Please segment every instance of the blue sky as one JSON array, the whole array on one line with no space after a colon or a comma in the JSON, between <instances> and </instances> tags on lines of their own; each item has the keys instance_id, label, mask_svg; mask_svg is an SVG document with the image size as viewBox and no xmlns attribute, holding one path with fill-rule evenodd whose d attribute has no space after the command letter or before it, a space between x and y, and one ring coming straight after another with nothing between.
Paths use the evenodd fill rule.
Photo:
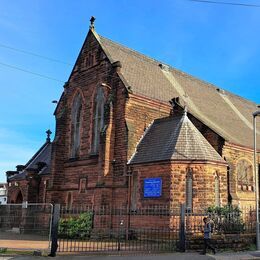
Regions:
<instances>
[{"instance_id":1,"label":"blue sky","mask_svg":"<svg viewBox=\"0 0 260 260\"><path fill-rule=\"evenodd\" d=\"M205 80L260 104L260 8L199 3L186 0L145 0L141 1L111 0L77 0L73 1L55 0L21 0L17 1L1 0L0 9L0 118L0 182L5 180L5 171L15 169L16 164L25 164L46 139L45 131L49 128L54 132L55 124L53 113L55 106L51 101L59 99L63 89L63 84L68 78L74 62L82 45L89 27L89 19L92 14L97 18L95 25L98 33L104 36ZM70 65L51 61L9 49L4 46L20 49L69 63ZM54 78L62 82L50 80L7 67L6 64ZM260 4L260 0L231 0L235 3L241 3Z\"/></svg>"}]
</instances>

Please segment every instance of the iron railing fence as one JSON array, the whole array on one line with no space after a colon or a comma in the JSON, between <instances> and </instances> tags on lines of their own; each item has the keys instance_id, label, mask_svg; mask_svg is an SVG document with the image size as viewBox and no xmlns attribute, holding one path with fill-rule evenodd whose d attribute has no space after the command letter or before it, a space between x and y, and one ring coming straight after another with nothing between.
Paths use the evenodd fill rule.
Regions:
<instances>
[{"instance_id":1,"label":"iron railing fence","mask_svg":"<svg viewBox=\"0 0 260 260\"><path fill-rule=\"evenodd\" d=\"M58 251L61 252L86 252L109 251L174 251L177 247L178 237L177 233L168 229L128 229L122 228L117 230L115 229L94 229L90 237L86 238L74 238L70 238L69 234L63 234L59 237L58 246L59 244Z\"/></svg>"},{"instance_id":2,"label":"iron railing fence","mask_svg":"<svg viewBox=\"0 0 260 260\"><path fill-rule=\"evenodd\" d=\"M204 226L203 219L205 216L209 217L211 225L213 228L213 233L218 234L224 234L247 233L254 233L256 225L256 212L254 207L237 207L227 206L223 208L217 208L209 209L211 208L206 209L196 208L189 212L186 212L185 221L185 227L186 233L194 234L198 233L202 233L203 227Z\"/></svg>"},{"instance_id":3,"label":"iron railing fence","mask_svg":"<svg viewBox=\"0 0 260 260\"><path fill-rule=\"evenodd\" d=\"M32 204L24 203L22 204L12 204L0 205L0 243L2 247L13 249L48 249L50 245L51 234L52 216L53 208L52 204Z\"/></svg>"},{"instance_id":4,"label":"iron railing fence","mask_svg":"<svg viewBox=\"0 0 260 260\"><path fill-rule=\"evenodd\" d=\"M61 252L102 251L166 251L172 251L177 249L184 250L189 241L197 237L202 237L203 227L203 219L206 215L210 218L215 234L227 234L242 233L251 234L255 232L256 214L254 207L236 208L238 207L210 208L206 209L198 208L194 208L192 210L185 210L185 206L178 208L173 208L163 205L155 205L147 207L133 209L103 206L99 207L83 206L70 208L62 206L60 212L59 237L59 246L58 250Z\"/></svg>"},{"instance_id":5,"label":"iron railing fence","mask_svg":"<svg viewBox=\"0 0 260 260\"><path fill-rule=\"evenodd\" d=\"M175 209L162 205L156 205L137 209L131 209L105 206L99 207L90 207L86 206L69 208L65 206L61 208L60 214L58 250L61 252L100 251L171 251L176 249L179 239L179 220L180 216L179 209Z\"/></svg>"}]
</instances>

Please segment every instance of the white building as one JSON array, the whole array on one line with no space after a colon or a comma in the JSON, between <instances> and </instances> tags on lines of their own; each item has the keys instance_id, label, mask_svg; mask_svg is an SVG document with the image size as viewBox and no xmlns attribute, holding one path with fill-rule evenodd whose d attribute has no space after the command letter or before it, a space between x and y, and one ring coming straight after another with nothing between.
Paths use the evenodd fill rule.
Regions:
<instances>
[{"instance_id":1,"label":"white building","mask_svg":"<svg viewBox=\"0 0 260 260\"><path fill-rule=\"evenodd\" d=\"M0 205L3 204L7 204L7 184L5 183L0 183Z\"/></svg>"}]
</instances>

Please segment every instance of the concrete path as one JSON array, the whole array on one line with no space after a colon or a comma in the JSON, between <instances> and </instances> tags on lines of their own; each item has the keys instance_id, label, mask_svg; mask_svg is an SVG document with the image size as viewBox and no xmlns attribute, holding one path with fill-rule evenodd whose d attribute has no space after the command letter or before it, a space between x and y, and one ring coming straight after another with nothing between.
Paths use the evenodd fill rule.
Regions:
<instances>
[{"instance_id":1,"label":"concrete path","mask_svg":"<svg viewBox=\"0 0 260 260\"><path fill-rule=\"evenodd\" d=\"M213 259L220 260L243 260L260 259L260 251L247 251L249 252L229 253L218 253L215 255L206 254L208 255L201 255L198 253L193 252L185 253L173 253L165 254L137 255L139 254L133 255L97 255L93 256L87 255L83 256L63 255L57 256L56 258L48 257L24 256L6 257L0 257L0 260L31 260L35 259L40 260L50 259L69 260L84 260L82 259L91 260L159 260L215 260Z\"/></svg>"},{"instance_id":2,"label":"concrete path","mask_svg":"<svg viewBox=\"0 0 260 260\"><path fill-rule=\"evenodd\" d=\"M54 258L50 257L44 257L22 256L3 258L5 260L13 260L11 259L18 260L30 260L34 259L41 260L50 259L55 260L53 259L66 260L84 260L82 259L91 260L176 260L201 260L199 259L206 260L214 260L214 258L209 255L201 255L197 253L176 253L172 254L165 254L143 255L133 255L129 256L125 255L119 256L117 255L103 256L58 256Z\"/></svg>"}]
</instances>

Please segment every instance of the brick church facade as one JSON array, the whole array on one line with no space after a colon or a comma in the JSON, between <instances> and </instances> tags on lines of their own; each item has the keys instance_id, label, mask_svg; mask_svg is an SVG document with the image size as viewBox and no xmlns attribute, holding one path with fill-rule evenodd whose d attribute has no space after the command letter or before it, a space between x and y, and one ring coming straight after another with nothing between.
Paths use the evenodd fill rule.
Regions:
<instances>
[{"instance_id":1,"label":"brick church facade","mask_svg":"<svg viewBox=\"0 0 260 260\"><path fill-rule=\"evenodd\" d=\"M71 207L75 205L112 206L137 208L152 205L167 205L175 207L184 202L188 208L231 204L240 205L254 205L255 193L253 166L253 136L252 113L258 109L256 104L221 89L105 38L97 34L92 20L90 29L54 113L56 120L56 129L54 138L51 143L49 133L45 143L26 165L17 166L17 171L7 171L8 185L8 203L18 203L25 201L39 203L61 203ZM260 144L260 136L258 132L256 143Z\"/></svg>"}]
</instances>

